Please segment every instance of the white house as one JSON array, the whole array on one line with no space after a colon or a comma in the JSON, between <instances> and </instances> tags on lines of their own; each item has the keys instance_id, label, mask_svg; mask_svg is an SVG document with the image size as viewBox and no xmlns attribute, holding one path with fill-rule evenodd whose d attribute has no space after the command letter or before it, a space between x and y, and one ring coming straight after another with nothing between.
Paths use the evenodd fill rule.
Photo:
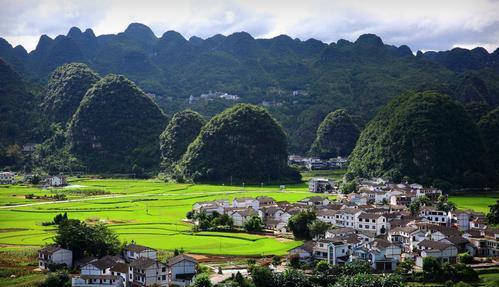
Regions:
<instances>
[{"instance_id":1,"label":"white house","mask_svg":"<svg viewBox=\"0 0 499 287\"><path fill-rule=\"evenodd\" d=\"M106 256L100 259L95 259L82 266L80 276L74 277L72 279L72 286L84 287L103 286L124 287L126 284L128 276L128 265L120 257L110 256Z\"/></svg>"},{"instance_id":2,"label":"white house","mask_svg":"<svg viewBox=\"0 0 499 287\"><path fill-rule=\"evenodd\" d=\"M296 256L303 262L310 263L312 259L313 252L313 248L315 244L316 243L312 241L308 241L303 244L303 245L296 247L292 249L288 252L288 257Z\"/></svg>"},{"instance_id":3,"label":"white house","mask_svg":"<svg viewBox=\"0 0 499 287\"><path fill-rule=\"evenodd\" d=\"M66 178L67 177L61 176L51 176L47 178L47 184L54 187L64 186L67 185Z\"/></svg>"},{"instance_id":4,"label":"white house","mask_svg":"<svg viewBox=\"0 0 499 287\"><path fill-rule=\"evenodd\" d=\"M132 243L133 244L128 244L124 249L124 256L128 261L132 261L140 258L143 257L149 258L155 260L157 259L157 252L156 250L149 247L136 244Z\"/></svg>"},{"instance_id":5,"label":"white house","mask_svg":"<svg viewBox=\"0 0 499 287\"><path fill-rule=\"evenodd\" d=\"M449 211L448 216L450 220L450 224L453 226L457 227L460 231L464 231L469 230L470 226L470 222L472 214L470 212L464 211L455 210L453 211Z\"/></svg>"},{"instance_id":6,"label":"white house","mask_svg":"<svg viewBox=\"0 0 499 287\"><path fill-rule=\"evenodd\" d=\"M429 221L436 224L445 226L449 225L449 217L447 212L435 209L430 207L425 206L420 209L420 216L425 218Z\"/></svg>"},{"instance_id":7,"label":"white house","mask_svg":"<svg viewBox=\"0 0 499 287\"><path fill-rule=\"evenodd\" d=\"M362 213L358 214L357 218L356 227L359 230L374 231L376 235L381 235L386 233L387 231L387 221L386 217L382 215L362 212Z\"/></svg>"},{"instance_id":8,"label":"white house","mask_svg":"<svg viewBox=\"0 0 499 287\"><path fill-rule=\"evenodd\" d=\"M70 250L64 249L58 246L52 245L51 246L47 246L39 250L38 253L39 268L43 270L47 270L51 264L65 264L68 268L72 268L72 251Z\"/></svg>"},{"instance_id":9,"label":"white house","mask_svg":"<svg viewBox=\"0 0 499 287\"><path fill-rule=\"evenodd\" d=\"M420 256L416 257L416 266L421 267L423 266L423 259L426 257L433 257L439 259L442 263L447 262L452 264L456 263L456 260L458 252L457 248L454 245L430 240L424 240L417 244L420 252Z\"/></svg>"},{"instance_id":10,"label":"white house","mask_svg":"<svg viewBox=\"0 0 499 287\"><path fill-rule=\"evenodd\" d=\"M227 206L224 206L224 202L220 203L217 201L211 201L209 202L198 202L194 204L193 205L193 211L197 213L205 213L208 215L210 215L216 212L223 215L225 207L226 208L228 208L228 203Z\"/></svg>"},{"instance_id":11,"label":"white house","mask_svg":"<svg viewBox=\"0 0 499 287\"><path fill-rule=\"evenodd\" d=\"M169 283L173 285L180 286L188 286L192 283L197 272L197 261L195 258L182 254L172 258L168 261L169 277Z\"/></svg>"},{"instance_id":12,"label":"white house","mask_svg":"<svg viewBox=\"0 0 499 287\"><path fill-rule=\"evenodd\" d=\"M228 215L232 218L234 226L239 227L243 226L245 222L253 216L258 215L256 211L254 209L250 208L246 208L242 209L234 210L228 213Z\"/></svg>"},{"instance_id":13,"label":"white house","mask_svg":"<svg viewBox=\"0 0 499 287\"><path fill-rule=\"evenodd\" d=\"M379 271L394 271L398 262L400 262L402 251L401 247L394 244L389 241L382 239L376 239L359 248L357 248L353 251L353 255L351 258L359 259L368 261L372 269Z\"/></svg>"},{"instance_id":14,"label":"white house","mask_svg":"<svg viewBox=\"0 0 499 287\"><path fill-rule=\"evenodd\" d=\"M342 241L331 241L327 243L327 262L332 265L341 264L345 263L348 261L350 254L350 246L346 243Z\"/></svg>"},{"instance_id":15,"label":"white house","mask_svg":"<svg viewBox=\"0 0 499 287\"><path fill-rule=\"evenodd\" d=\"M234 198L232 203L232 207L235 208L251 208L256 211L259 210L260 204L259 206L259 202L257 199L246 197L242 197L244 198Z\"/></svg>"},{"instance_id":16,"label":"white house","mask_svg":"<svg viewBox=\"0 0 499 287\"><path fill-rule=\"evenodd\" d=\"M327 197L316 196L312 196L312 197L305 198L297 202L300 204L312 206L325 206L329 205L330 201Z\"/></svg>"},{"instance_id":17,"label":"white house","mask_svg":"<svg viewBox=\"0 0 499 287\"><path fill-rule=\"evenodd\" d=\"M134 286L153 286L151 285L167 286L169 285L168 278L168 273L167 266L155 260L145 257L141 257L130 263L129 268L128 274L129 278L129 282Z\"/></svg>"},{"instance_id":18,"label":"white house","mask_svg":"<svg viewBox=\"0 0 499 287\"><path fill-rule=\"evenodd\" d=\"M335 215L335 220L334 224L338 226L339 227L348 227L355 228L357 225L357 218L362 212L361 210L352 208L346 208L339 210Z\"/></svg>"},{"instance_id":19,"label":"white house","mask_svg":"<svg viewBox=\"0 0 499 287\"><path fill-rule=\"evenodd\" d=\"M325 178L313 178L308 181L309 190L310 192L319 193L325 193L325 192L329 193L334 191L334 188L335 184L333 180Z\"/></svg>"},{"instance_id":20,"label":"white house","mask_svg":"<svg viewBox=\"0 0 499 287\"><path fill-rule=\"evenodd\" d=\"M11 172L0 172L0 184L11 184L15 183L15 173Z\"/></svg>"},{"instance_id":21,"label":"white house","mask_svg":"<svg viewBox=\"0 0 499 287\"><path fill-rule=\"evenodd\" d=\"M335 220L335 216L338 212L337 210L325 209L321 209L316 212L317 216L317 219L324 222L332 224L334 224Z\"/></svg>"},{"instance_id":22,"label":"white house","mask_svg":"<svg viewBox=\"0 0 499 287\"><path fill-rule=\"evenodd\" d=\"M404 251L411 252L419 247L416 246L420 242L426 239L426 235L424 231L420 230L417 226L405 226L403 227L396 227L392 229L388 232L388 235L387 239L391 242L395 244L399 244L404 247Z\"/></svg>"}]
</instances>

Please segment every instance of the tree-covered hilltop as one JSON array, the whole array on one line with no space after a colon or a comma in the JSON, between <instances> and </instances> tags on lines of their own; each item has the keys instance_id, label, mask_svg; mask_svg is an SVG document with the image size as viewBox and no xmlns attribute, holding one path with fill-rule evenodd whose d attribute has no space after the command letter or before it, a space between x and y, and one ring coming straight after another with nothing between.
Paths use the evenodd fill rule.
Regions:
<instances>
[{"instance_id":1,"label":"tree-covered hilltop","mask_svg":"<svg viewBox=\"0 0 499 287\"><path fill-rule=\"evenodd\" d=\"M462 106L447 96L432 92L422 93L410 93L396 98L381 110L362 132L350 157L349 172L354 175L368 177L384 177L399 181L405 177L410 180L428 184L441 185L447 182L455 185L470 186L486 185L483 162L484 147L477 127L467 114Z\"/></svg>"},{"instance_id":2,"label":"tree-covered hilltop","mask_svg":"<svg viewBox=\"0 0 499 287\"><path fill-rule=\"evenodd\" d=\"M353 121L345 109L339 109L327 115L317 130L316 138L311 147L310 154L326 159L338 156L346 157L349 156L353 149L360 133L358 126Z\"/></svg>"},{"instance_id":3,"label":"tree-covered hilltop","mask_svg":"<svg viewBox=\"0 0 499 287\"><path fill-rule=\"evenodd\" d=\"M115 75L108 75L100 80L88 90L70 124L68 138L71 150L83 163L87 168L88 172L117 173L140 173L144 171L158 170L159 164L159 136L165 127L167 119L159 107L132 82L123 76Z\"/></svg>"},{"instance_id":4,"label":"tree-covered hilltop","mask_svg":"<svg viewBox=\"0 0 499 287\"><path fill-rule=\"evenodd\" d=\"M258 183L263 182L267 183L277 181L295 181L299 180L299 174L287 166L287 138L281 126L262 108L253 105L239 104L215 116L202 128L200 133L193 143L189 146L178 165L180 176L189 181L200 182L222 182L226 183L233 182Z\"/></svg>"},{"instance_id":5,"label":"tree-covered hilltop","mask_svg":"<svg viewBox=\"0 0 499 287\"><path fill-rule=\"evenodd\" d=\"M65 126L67 122L71 120L87 90L95 83L99 80L99 76L86 65L81 63L70 63L61 66L54 70L48 82L47 92L43 102L43 109L46 114L52 121L60 123Z\"/></svg>"},{"instance_id":6,"label":"tree-covered hilltop","mask_svg":"<svg viewBox=\"0 0 499 287\"><path fill-rule=\"evenodd\" d=\"M340 40L328 44L314 39L302 40L283 35L268 39L255 39L248 33L240 32L225 36L217 35L204 39L197 37L186 39L178 32L169 31L158 37L145 25L133 23L123 32L113 35L95 35L91 29L83 31L74 27L65 35L61 35L53 39L45 35L41 36L36 49L29 54L21 47L13 47L0 38L0 57L4 57L26 77L44 85L52 70L61 64L77 61L84 63L103 76L109 73L123 74L132 80L146 92L154 94L157 102L168 115L187 109L195 110L208 118L239 102L263 105L277 119L288 133L290 140L290 150L295 153L306 153L315 139L315 132L326 115L331 111L342 108L347 109L356 124L361 128L391 99L407 91L439 91L465 103L467 109L476 121L499 104L499 50L490 53L480 47L472 50L457 48L447 51L418 53L414 55L409 47L402 45L398 47L383 43L382 39L372 34L364 34L354 41ZM217 91L236 94L240 97L238 101L220 99L189 101L191 95L195 97L210 91Z\"/></svg>"},{"instance_id":7,"label":"tree-covered hilltop","mask_svg":"<svg viewBox=\"0 0 499 287\"><path fill-rule=\"evenodd\" d=\"M201 129L206 122L200 114L191 110L186 110L174 114L166 128L160 136L161 163L162 171L168 174L171 174L173 167L186 151L188 147L198 135Z\"/></svg>"},{"instance_id":8,"label":"tree-covered hilltop","mask_svg":"<svg viewBox=\"0 0 499 287\"><path fill-rule=\"evenodd\" d=\"M499 107L490 112L481 119L478 124L479 128L480 128L487 152L486 159L491 163L497 174L499 174Z\"/></svg>"}]
</instances>

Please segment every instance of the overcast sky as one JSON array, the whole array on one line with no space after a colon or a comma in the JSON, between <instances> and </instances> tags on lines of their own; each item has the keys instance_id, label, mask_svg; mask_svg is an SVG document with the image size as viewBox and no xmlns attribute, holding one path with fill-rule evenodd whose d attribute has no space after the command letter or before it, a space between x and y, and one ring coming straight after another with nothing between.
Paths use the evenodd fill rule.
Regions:
<instances>
[{"instance_id":1,"label":"overcast sky","mask_svg":"<svg viewBox=\"0 0 499 287\"><path fill-rule=\"evenodd\" d=\"M0 36L8 40L13 46L21 44L29 51L35 48L41 34L46 34L52 37L67 33L70 27L76 26L82 29L92 28L97 35L122 32L130 22L139 22L148 25L159 38L167 30L175 30L181 33L187 38L194 35L204 38L220 33L226 35L240 31L247 31L256 38L266 38L284 34L304 40L314 38L330 43L342 38L353 41L362 33L374 33L382 37L384 43L398 45L407 44L413 50L445 50L458 46L468 48L482 46L491 52L499 46L499 0L413 0L409 1L369 0L359 1L317 0L289 0L285 1L259 0L220 0L216 1L202 0L138 0L82 0L78 1L60 0L0 0Z\"/></svg>"}]
</instances>

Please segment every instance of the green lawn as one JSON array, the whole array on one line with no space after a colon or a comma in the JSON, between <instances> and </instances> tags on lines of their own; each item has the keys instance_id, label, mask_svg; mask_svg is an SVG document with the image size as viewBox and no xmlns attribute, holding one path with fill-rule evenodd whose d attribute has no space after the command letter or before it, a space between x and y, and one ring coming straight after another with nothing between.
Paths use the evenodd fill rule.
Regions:
<instances>
[{"instance_id":1,"label":"green lawn","mask_svg":"<svg viewBox=\"0 0 499 287\"><path fill-rule=\"evenodd\" d=\"M243 255L257 255L284 254L290 249L302 243L290 240L278 240L273 238L242 233L218 233L212 232L192 233L190 225L182 221L194 202L221 199L231 199L235 197L266 195L273 197L277 200L297 201L310 195L305 184L287 186L285 191L280 191L278 186L242 186L171 184L156 180L96 179L71 179L71 185L76 185L79 191L101 191L102 195L86 196L81 192L75 192L75 188L42 190L34 187L16 185L0 188L0 228L0 245L11 246L37 246L51 242L54 227L44 227L41 222L50 221L57 213L68 212L69 217L92 222L102 221L110 224L111 228L117 232L122 240L130 241L134 239L137 243L160 249L172 250L176 248L183 248L188 252L210 254ZM68 202L53 202L24 198L25 194L48 195L63 192L71 199L80 201ZM37 204L30 206L12 206L20 204Z\"/></svg>"}]
</instances>

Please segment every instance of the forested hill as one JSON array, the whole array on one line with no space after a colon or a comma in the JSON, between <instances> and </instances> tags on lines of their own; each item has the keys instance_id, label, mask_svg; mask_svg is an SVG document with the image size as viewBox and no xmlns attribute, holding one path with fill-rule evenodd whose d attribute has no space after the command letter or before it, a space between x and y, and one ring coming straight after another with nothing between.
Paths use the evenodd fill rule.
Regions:
<instances>
[{"instance_id":1,"label":"forested hill","mask_svg":"<svg viewBox=\"0 0 499 287\"><path fill-rule=\"evenodd\" d=\"M26 79L45 86L50 73L57 67L67 62L82 62L102 75L110 73L123 74L135 82L146 92L152 94L166 114L171 115L177 111L190 108L210 117L229 106L242 102L264 105L278 120L289 133L292 152L304 152L308 150L315 137L317 127L327 114L340 108L346 109L360 128L377 113L378 109L395 96L407 91L437 90L463 102L476 120L499 104L499 50L489 53L481 48L470 50L456 48L451 51L418 53L414 55L408 46L397 47L385 44L378 36L371 34L362 35L354 42L342 40L329 44L313 39L304 41L283 35L270 39L254 39L249 33L241 32L227 36L216 35L206 39L192 37L188 40L175 31L168 31L158 38L146 25L132 23L124 32L113 35L96 36L90 28L83 32L78 28L71 28L67 34L52 38L42 35L36 49L29 53L21 46L13 47L6 41L0 38L0 56ZM238 95L239 100L199 100L199 94L215 91ZM190 96L196 97L194 101L189 101Z\"/></svg>"}]
</instances>

